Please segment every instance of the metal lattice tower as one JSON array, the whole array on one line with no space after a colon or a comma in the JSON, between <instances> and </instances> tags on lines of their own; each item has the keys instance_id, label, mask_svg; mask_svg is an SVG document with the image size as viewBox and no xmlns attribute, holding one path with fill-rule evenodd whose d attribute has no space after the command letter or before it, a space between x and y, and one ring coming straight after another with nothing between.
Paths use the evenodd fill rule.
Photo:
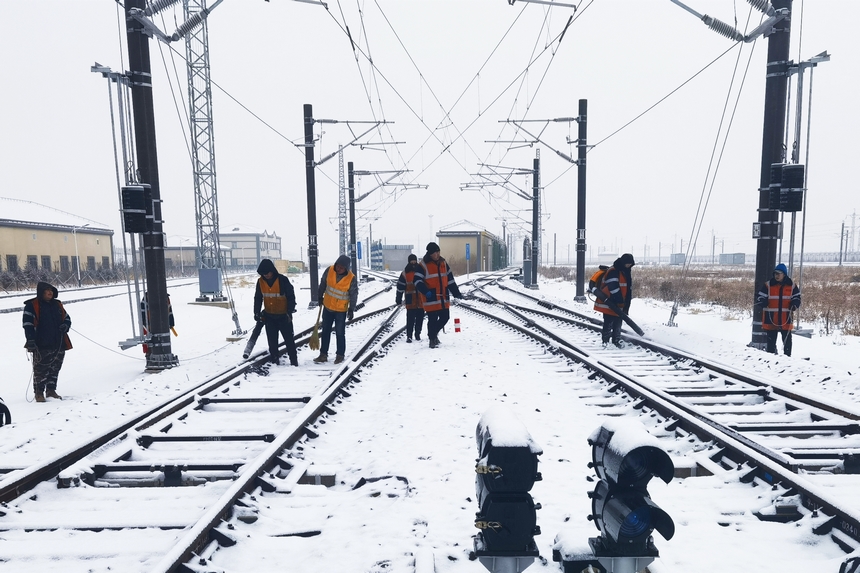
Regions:
<instances>
[{"instance_id":1,"label":"metal lattice tower","mask_svg":"<svg viewBox=\"0 0 860 573\"><path fill-rule=\"evenodd\" d=\"M345 183L345 179L343 153L343 146L338 153L339 167L339 197L338 208L339 230L339 255L350 253L350 235L348 225L348 220L347 189Z\"/></svg>"},{"instance_id":2,"label":"metal lattice tower","mask_svg":"<svg viewBox=\"0 0 860 573\"><path fill-rule=\"evenodd\" d=\"M200 268L220 268L219 216L218 211L210 73L206 0L182 0L186 22L195 17L203 17L200 25L188 32L185 36L188 78L190 122L195 198L195 210Z\"/></svg>"}]
</instances>

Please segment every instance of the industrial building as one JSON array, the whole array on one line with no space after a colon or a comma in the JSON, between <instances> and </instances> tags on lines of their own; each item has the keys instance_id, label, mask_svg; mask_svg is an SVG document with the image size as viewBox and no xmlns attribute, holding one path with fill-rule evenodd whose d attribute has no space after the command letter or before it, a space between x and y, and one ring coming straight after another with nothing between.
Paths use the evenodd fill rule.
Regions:
<instances>
[{"instance_id":1,"label":"industrial building","mask_svg":"<svg viewBox=\"0 0 860 573\"><path fill-rule=\"evenodd\" d=\"M464 220L444 228L435 234L443 256L457 275L468 272L489 271L501 269L507 267L507 251L504 241L500 238L486 230L481 230L478 225Z\"/></svg>"},{"instance_id":2,"label":"industrial building","mask_svg":"<svg viewBox=\"0 0 860 573\"><path fill-rule=\"evenodd\" d=\"M282 252L281 239L274 231L270 233L266 230L240 225L229 226L229 231L223 231L219 233L219 239L222 249L230 252L224 257L232 264L224 266L229 266L236 270L255 271L260 261L266 258L274 261L282 258Z\"/></svg>"},{"instance_id":3,"label":"industrial building","mask_svg":"<svg viewBox=\"0 0 860 573\"><path fill-rule=\"evenodd\" d=\"M30 201L6 198L0 198L0 271L11 272L40 269L48 272L73 274L113 268L113 230L100 223L69 213Z\"/></svg>"}]
</instances>

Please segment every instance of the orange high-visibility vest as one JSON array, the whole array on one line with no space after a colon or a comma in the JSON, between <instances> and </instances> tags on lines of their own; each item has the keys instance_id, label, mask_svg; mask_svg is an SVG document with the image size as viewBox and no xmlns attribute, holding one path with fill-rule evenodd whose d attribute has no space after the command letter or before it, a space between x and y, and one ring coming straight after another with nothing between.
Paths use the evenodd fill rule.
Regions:
<instances>
[{"instance_id":1,"label":"orange high-visibility vest","mask_svg":"<svg viewBox=\"0 0 860 573\"><path fill-rule=\"evenodd\" d=\"M339 282L333 266L328 268L327 273L326 288L323 303L326 308L334 312L348 312L350 302L349 293L349 288L354 277L354 274L348 270L346 274Z\"/></svg>"},{"instance_id":2,"label":"orange high-visibility vest","mask_svg":"<svg viewBox=\"0 0 860 573\"><path fill-rule=\"evenodd\" d=\"M285 295L281 292L279 278L275 279L271 286L262 278L258 278L263 299L263 308L267 314L278 315L282 315L287 314L287 300Z\"/></svg>"}]
</instances>

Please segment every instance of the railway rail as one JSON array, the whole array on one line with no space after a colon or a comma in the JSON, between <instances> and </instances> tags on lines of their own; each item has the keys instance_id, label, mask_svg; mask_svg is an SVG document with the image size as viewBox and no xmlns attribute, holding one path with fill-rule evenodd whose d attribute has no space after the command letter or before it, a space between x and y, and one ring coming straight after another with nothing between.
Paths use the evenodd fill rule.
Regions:
<instances>
[{"instance_id":1,"label":"railway rail","mask_svg":"<svg viewBox=\"0 0 860 573\"><path fill-rule=\"evenodd\" d=\"M404 338L398 307L384 306L359 314L349 328L349 339L363 341L344 364L304 370L265 366L265 351L68 453L29 468L12 471L0 479L0 535L14 551L2 558L13 565L16 559L44 559L46 568L64 556L49 550L57 530L83 538L95 532L103 533L104 552L94 557L93 569L202 572L223 570L211 564L224 549L243 543L235 528L258 520L263 509L258 496L288 494L301 483L330 484L331 475L316 472L297 452L302 442L315 438L347 403L352 383L372 375L372 366ZM850 506L832 497L814 481L821 474L836 478L858 472L855 460L860 448L856 413L782 387L773 381L634 336L627 336L625 349L603 348L594 332L597 327L593 317L541 300L520 289L503 286L500 275L476 276L456 308L524 338L562 360L581 365L592 372L590 389L582 396L609 416L631 405L645 417L653 411L660 439L699 443L688 464L676 464L680 477L721 473L745 483L766 485L775 501L771 512L761 512L762 520L787 521L817 514L815 533L827 534L847 552L860 546L860 518ZM298 345L307 344L310 328L296 335ZM311 536L319 533L307 527L288 535ZM101 512L99 508L125 506L126 512ZM376 294L377 300L391 292L390 285ZM396 280L396 275L378 274L378 280Z\"/></svg>"}]
</instances>

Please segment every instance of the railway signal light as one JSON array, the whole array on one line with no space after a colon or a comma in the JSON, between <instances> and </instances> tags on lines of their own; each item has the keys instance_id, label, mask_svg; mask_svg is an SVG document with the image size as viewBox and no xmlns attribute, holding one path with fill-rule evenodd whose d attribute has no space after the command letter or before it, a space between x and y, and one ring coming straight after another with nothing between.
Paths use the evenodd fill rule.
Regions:
<instances>
[{"instance_id":1,"label":"railway signal light","mask_svg":"<svg viewBox=\"0 0 860 573\"><path fill-rule=\"evenodd\" d=\"M589 494L592 500L592 513L589 517L600 531L600 536L588 539L589 549L585 551L567 547L557 541L553 559L564 562L564 571L577 572L590 566L601 573L615 573L639 571L660 555L651 536L655 529L666 541L673 537L675 529L674 523L670 516L652 501L647 490L648 483L655 475L668 484L674 477L674 465L668 454L640 423L619 420L606 423L593 432L587 441L592 447L592 463L588 466L594 468L599 479L594 491Z\"/></svg>"},{"instance_id":2,"label":"railway signal light","mask_svg":"<svg viewBox=\"0 0 860 573\"><path fill-rule=\"evenodd\" d=\"M535 503L529 493L535 482L542 479L538 469L538 457L543 451L532 439L525 427L510 410L502 406L494 406L485 412L476 428L476 438L479 455L476 465L476 492L480 510L476 514L475 525L480 531L474 538L474 557L478 558L487 569L494 572L519 572L528 567L539 554L533 537L541 532L536 522L536 511L541 506Z\"/></svg>"}]
</instances>

